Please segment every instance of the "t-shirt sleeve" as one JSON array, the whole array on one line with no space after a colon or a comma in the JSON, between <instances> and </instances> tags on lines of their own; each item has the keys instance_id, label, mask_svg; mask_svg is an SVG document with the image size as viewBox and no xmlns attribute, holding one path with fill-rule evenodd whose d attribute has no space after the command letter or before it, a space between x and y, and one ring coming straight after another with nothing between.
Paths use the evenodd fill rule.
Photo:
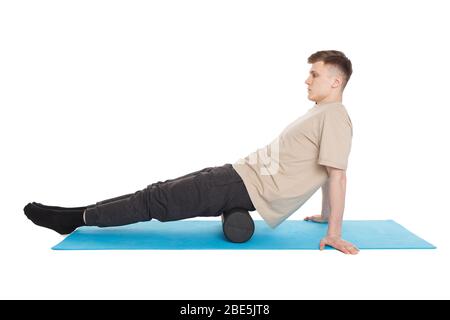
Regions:
<instances>
[{"instance_id":1,"label":"t-shirt sleeve","mask_svg":"<svg viewBox=\"0 0 450 320\"><path fill-rule=\"evenodd\" d=\"M320 137L320 141L318 163L320 165L328 166L344 170L347 169L349 154L350 154L353 132L351 120L347 115L341 112L333 111L335 112L330 112L324 115L322 129Z\"/></svg>"}]
</instances>

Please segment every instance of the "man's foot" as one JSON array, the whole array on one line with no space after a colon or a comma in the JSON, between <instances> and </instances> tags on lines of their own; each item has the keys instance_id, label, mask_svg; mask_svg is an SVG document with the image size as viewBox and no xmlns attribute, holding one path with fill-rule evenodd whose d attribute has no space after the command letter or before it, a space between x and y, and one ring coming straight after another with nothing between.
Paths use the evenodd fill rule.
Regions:
<instances>
[{"instance_id":1,"label":"man's foot","mask_svg":"<svg viewBox=\"0 0 450 320\"><path fill-rule=\"evenodd\" d=\"M83 211L87 208L86 206L82 207L66 207L52 206L44 205L40 203L32 202L33 205L44 209L48 209L62 211L69 211L78 210L76 211L83 210Z\"/></svg>"},{"instance_id":2,"label":"man's foot","mask_svg":"<svg viewBox=\"0 0 450 320\"><path fill-rule=\"evenodd\" d=\"M59 210L55 209L48 209L37 206L32 203L28 203L24 208L24 212L27 217L34 223L39 226L49 228L63 235L68 234L72 232L77 228L81 226L85 225L83 218L84 209Z\"/></svg>"}]
</instances>

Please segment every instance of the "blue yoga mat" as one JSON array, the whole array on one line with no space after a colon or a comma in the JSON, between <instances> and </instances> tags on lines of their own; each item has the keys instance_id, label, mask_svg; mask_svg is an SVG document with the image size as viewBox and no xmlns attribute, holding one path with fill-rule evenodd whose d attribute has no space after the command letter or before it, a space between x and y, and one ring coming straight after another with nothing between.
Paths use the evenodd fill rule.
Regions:
<instances>
[{"instance_id":1,"label":"blue yoga mat","mask_svg":"<svg viewBox=\"0 0 450 320\"><path fill-rule=\"evenodd\" d=\"M289 249L318 250L320 240L326 233L328 225L300 220L287 220L273 230L262 220L255 221L255 232L252 238L244 243L232 243L226 240L223 234L221 221L183 220L164 222L153 220L124 226L103 228L88 226L80 227L53 248L55 250L130 250L161 249L165 250L198 249ZM410 232L399 224L392 220L380 220L352 221L343 221L343 238L353 243L360 249L432 249L436 247ZM334 249L327 246L326 249Z\"/></svg>"}]
</instances>

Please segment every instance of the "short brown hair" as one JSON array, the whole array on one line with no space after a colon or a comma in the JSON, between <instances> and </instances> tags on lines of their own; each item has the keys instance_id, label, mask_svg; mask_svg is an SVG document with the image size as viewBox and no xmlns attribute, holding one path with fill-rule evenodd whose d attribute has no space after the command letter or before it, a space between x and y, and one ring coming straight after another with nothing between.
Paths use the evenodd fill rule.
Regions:
<instances>
[{"instance_id":1,"label":"short brown hair","mask_svg":"<svg viewBox=\"0 0 450 320\"><path fill-rule=\"evenodd\" d=\"M326 64L332 65L338 68L344 75L344 79L342 89L344 89L351 76L352 72L352 64L350 60L346 57L344 53L334 50L326 50L322 51L319 51L311 55L308 59L308 63L313 63L317 62L322 61Z\"/></svg>"}]
</instances>

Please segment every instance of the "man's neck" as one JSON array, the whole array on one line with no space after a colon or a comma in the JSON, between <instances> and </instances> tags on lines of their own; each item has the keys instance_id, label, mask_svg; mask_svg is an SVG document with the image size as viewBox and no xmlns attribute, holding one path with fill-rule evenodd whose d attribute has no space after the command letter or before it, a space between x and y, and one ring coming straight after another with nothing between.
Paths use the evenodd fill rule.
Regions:
<instances>
[{"instance_id":1,"label":"man's neck","mask_svg":"<svg viewBox=\"0 0 450 320\"><path fill-rule=\"evenodd\" d=\"M337 97L339 98L326 98L320 101L316 101L316 105L320 105L332 103L342 103L342 97Z\"/></svg>"}]
</instances>

